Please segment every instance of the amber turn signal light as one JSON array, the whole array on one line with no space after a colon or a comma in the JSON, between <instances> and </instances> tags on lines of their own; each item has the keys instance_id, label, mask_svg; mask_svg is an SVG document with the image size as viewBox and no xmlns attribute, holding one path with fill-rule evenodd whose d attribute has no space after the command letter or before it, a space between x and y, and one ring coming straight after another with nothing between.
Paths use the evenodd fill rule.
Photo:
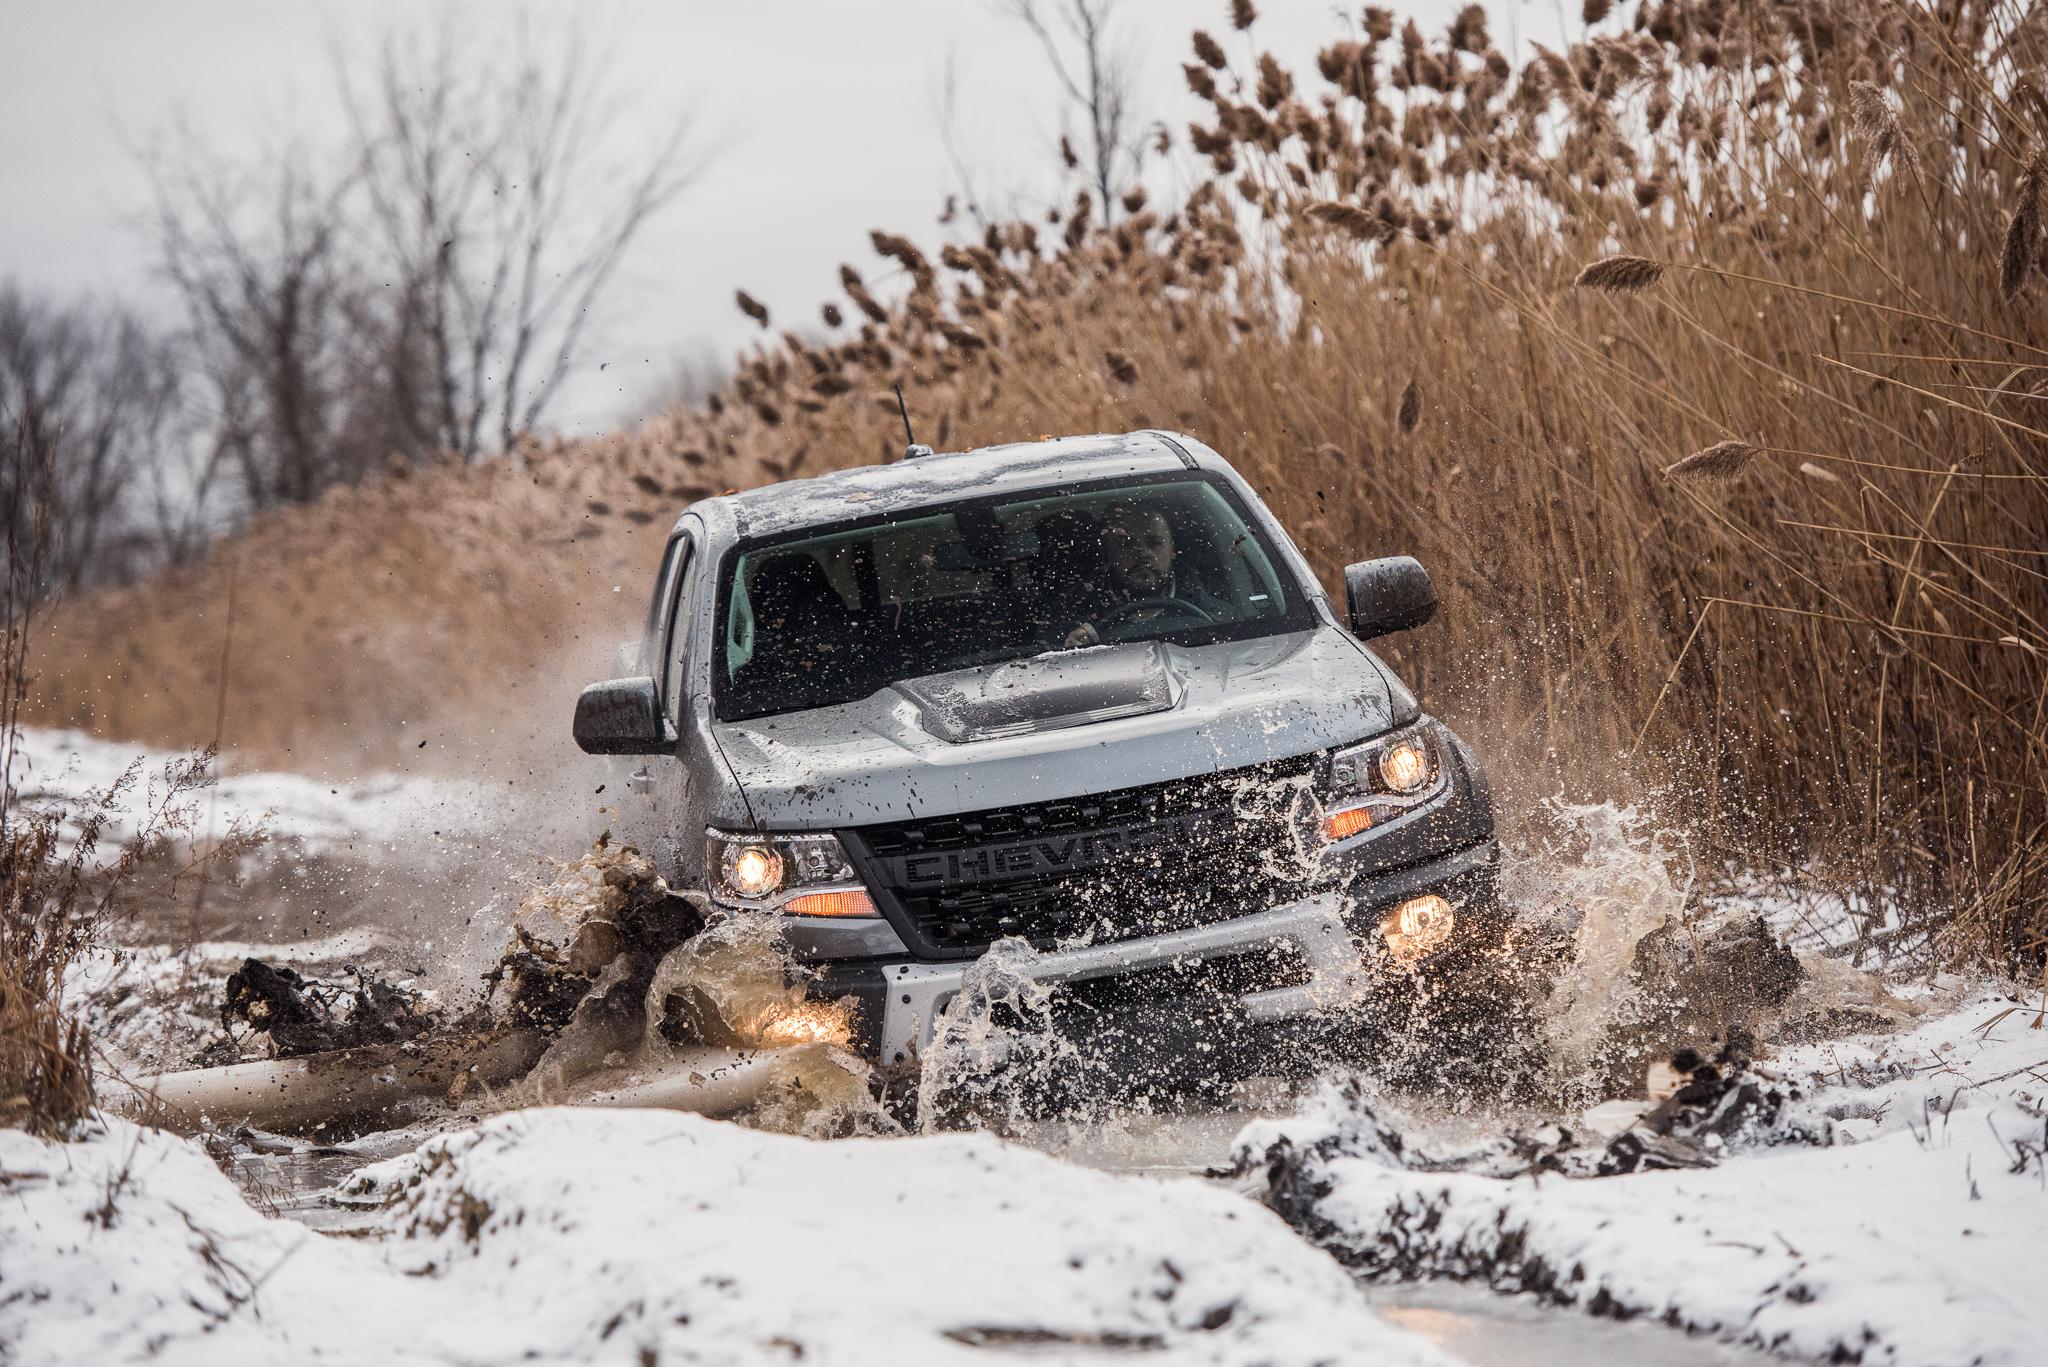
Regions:
<instances>
[{"instance_id":1,"label":"amber turn signal light","mask_svg":"<svg viewBox=\"0 0 2048 1367\"><path fill-rule=\"evenodd\" d=\"M841 917L878 916L879 912L869 894L864 890L846 891L842 890L802 895L792 899L780 909L787 913L798 915Z\"/></svg>"},{"instance_id":2,"label":"amber turn signal light","mask_svg":"<svg viewBox=\"0 0 2048 1367\"><path fill-rule=\"evenodd\" d=\"M1326 840L1333 842L1342 840L1367 829L1374 823L1370 809L1359 807L1338 812L1325 817L1323 823L1323 833Z\"/></svg>"}]
</instances>

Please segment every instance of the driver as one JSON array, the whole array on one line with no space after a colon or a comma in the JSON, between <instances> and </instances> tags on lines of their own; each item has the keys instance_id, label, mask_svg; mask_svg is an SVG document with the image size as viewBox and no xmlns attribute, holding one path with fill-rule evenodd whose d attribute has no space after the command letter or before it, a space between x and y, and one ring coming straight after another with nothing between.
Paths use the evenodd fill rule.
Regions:
<instances>
[{"instance_id":1,"label":"driver","mask_svg":"<svg viewBox=\"0 0 2048 1367\"><path fill-rule=\"evenodd\" d=\"M1176 566L1177 553L1172 528L1162 512L1140 504L1125 502L1112 505L1103 514L1100 532L1102 576L1094 617L1108 626L1170 617L1184 625L1192 625L1191 614L1175 611L1164 599L1189 606L1213 622L1226 616L1226 605L1206 590L1192 573ZM1101 634L1095 621L1082 621L1067 634L1062 645L1069 650L1100 643ZM1118 611L1138 602L1159 604Z\"/></svg>"}]
</instances>

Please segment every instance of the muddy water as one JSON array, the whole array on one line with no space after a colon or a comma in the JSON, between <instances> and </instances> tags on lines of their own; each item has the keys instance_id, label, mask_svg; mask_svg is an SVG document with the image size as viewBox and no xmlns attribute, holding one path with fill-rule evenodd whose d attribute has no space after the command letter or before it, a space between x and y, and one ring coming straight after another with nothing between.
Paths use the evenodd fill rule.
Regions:
<instances>
[{"instance_id":1,"label":"muddy water","mask_svg":"<svg viewBox=\"0 0 2048 1367\"><path fill-rule=\"evenodd\" d=\"M1527 971L1515 989L1526 999L1512 1061L1495 1068L1539 1072L1554 1115L1509 1105L1497 1075L1473 1080L1416 1073L1402 1053L1425 1058L1440 1047L1424 1028L1394 1042L1394 1065L1375 1088L1411 1122L1456 1146L1508 1128L1565 1120L1615 1082L1601 1048L1632 1021L1635 1006L1629 968L1638 941L1684 914L1688 863L1671 838L1613 807L1552 804L1543 815L1541 840L1503 869L1503 891L1530 943L1548 944L1549 960ZM1072 1044L1047 1029L1046 990L1030 980L1030 951L1011 941L974 964L967 989L952 1001L923 1060L916 1115L867 1106L865 1077L851 1077L832 1114L809 1114L787 1105L762 1108L741 1123L819 1137L985 1127L1087 1165L1134 1173L1200 1170L1224 1160L1233 1134L1254 1115L1286 1115L1308 1086L1271 1079L1237 1083L1224 1106L1160 1116L1090 1101L1084 1085L1068 1119L1047 1121L1013 1105L1040 1073L1054 1095L1089 1081ZM736 1043L757 1046L798 1042L770 1037L758 1017L788 1023L791 963L772 924L756 935L730 923L679 947L662 966L655 1001L696 1000L727 1022ZM339 1157L272 1154L252 1157L250 1187L273 1181L296 1201L309 1173L340 1165ZM658 1010L650 1018L645 1063L659 1066L663 1051ZM933 1099L949 1089L970 1101L942 1112ZM552 917L572 931L578 915ZM1021 1020L1042 1028L1011 1030ZM990 1088L991 1074L1009 1085Z\"/></svg>"},{"instance_id":2,"label":"muddy water","mask_svg":"<svg viewBox=\"0 0 2048 1367\"><path fill-rule=\"evenodd\" d=\"M329 1234L352 1234L368 1228L374 1221L375 1209L339 1200L339 1189L358 1168L413 1151L428 1136L421 1130L399 1130L370 1135L342 1147L309 1146L274 1136L246 1135L225 1160L216 1159L254 1209L273 1218L285 1218Z\"/></svg>"},{"instance_id":3,"label":"muddy water","mask_svg":"<svg viewBox=\"0 0 2048 1367\"><path fill-rule=\"evenodd\" d=\"M1527 1295L1505 1296L1466 1284L1437 1282L1365 1287L1367 1300L1384 1319L1427 1339L1473 1367L1757 1367L1780 1361L1745 1348L1689 1336L1654 1323L1599 1320L1579 1312L1548 1306Z\"/></svg>"}]
</instances>

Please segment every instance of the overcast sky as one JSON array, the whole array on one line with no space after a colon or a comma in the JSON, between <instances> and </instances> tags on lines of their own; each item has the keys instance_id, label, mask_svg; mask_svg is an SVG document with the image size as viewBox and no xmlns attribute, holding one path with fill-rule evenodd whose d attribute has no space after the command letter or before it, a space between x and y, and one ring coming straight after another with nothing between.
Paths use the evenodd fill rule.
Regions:
<instances>
[{"instance_id":1,"label":"overcast sky","mask_svg":"<svg viewBox=\"0 0 2048 1367\"><path fill-rule=\"evenodd\" d=\"M934 221L953 182L934 109L950 53L957 73L957 142L985 188L1037 208L1057 186L1058 95L1038 44L992 0L580 0L524 7L541 27L577 24L594 45L614 51L618 81L644 129L690 110L700 139L720 148L701 181L647 230L612 293L607 317L554 421L570 431L606 427L680 356L708 346L727 353L760 335L731 302L737 286L767 301L779 326L815 323L819 301L836 296L839 261L879 272L866 233L881 226L936 245L947 232ZM179 117L225 153L242 156L289 133L337 144L342 131L331 53L368 50L388 27L453 12L463 24L502 33L516 12L510 5L301 0L0 0L0 275L47 293L164 300L134 216L146 203L147 178L130 150ZM1208 27L1241 62L1249 49L1229 31L1225 1L1127 0L1122 11L1145 56L1144 109L1184 139L1188 120L1204 115L1179 76L1192 28ZM1318 0L1262 0L1254 38L1314 87L1314 52L1343 33L1359 9ZM1555 41L1558 5L1495 0L1495 38ZM1437 34L1457 7L1449 0L1421 0L1403 8ZM1154 192L1175 189L1163 167Z\"/></svg>"}]
</instances>

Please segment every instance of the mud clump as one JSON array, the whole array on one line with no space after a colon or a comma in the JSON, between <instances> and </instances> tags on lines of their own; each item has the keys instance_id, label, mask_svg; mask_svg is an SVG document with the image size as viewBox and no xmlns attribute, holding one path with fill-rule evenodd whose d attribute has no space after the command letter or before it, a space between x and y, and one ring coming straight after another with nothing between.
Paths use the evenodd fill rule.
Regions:
<instances>
[{"instance_id":1,"label":"mud clump","mask_svg":"<svg viewBox=\"0 0 2048 1367\"><path fill-rule=\"evenodd\" d=\"M1750 1041L1739 1033L1711 1063L1689 1048L1678 1052L1666 1066L1683 1084L1609 1143L1594 1172L1602 1176L1661 1168L1713 1167L1725 1154L1781 1145L1826 1146L1832 1143L1832 1129L1825 1118L1810 1113L1799 1090L1755 1071L1745 1052Z\"/></svg>"},{"instance_id":2,"label":"mud clump","mask_svg":"<svg viewBox=\"0 0 2048 1367\"><path fill-rule=\"evenodd\" d=\"M481 976L491 998L499 1000L507 1024L558 1035L578 1022L638 1041L642 1003L658 962L672 948L699 933L705 925L704 911L689 898L674 892L632 845L612 845L601 836L588 854L558 867L556 881L529 894L519 910L545 913L570 932L568 942L559 946L518 925L498 964Z\"/></svg>"},{"instance_id":3,"label":"mud clump","mask_svg":"<svg viewBox=\"0 0 2048 1367\"><path fill-rule=\"evenodd\" d=\"M509 1025L540 1030L553 1041L530 1077L536 1088L563 1086L642 1046L646 1031L646 1003L660 964L673 949L697 937L705 928L707 903L673 891L633 845L611 845L607 832L578 860L557 864L555 881L530 893L520 906L521 915L544 913L570 932L566 944L556 945L518 925L498 965L483 975L490 997L503 999L502 1010Z\"/></svg>"},{"instance_id":4,"label":"mud clump","mask_svg":"<svg viewBox=\"0 0 2048 1367\"><path fill-rule=\"evenodd\" d=\"M1735 917L1703 930L1683 924L1667 925L1645 936L1635 947L1632 969L1638 1004L1617 1041L1615 1082L1635 1079L1647 1063L1671 1053L1671 1041L1700 1041L1744 1054L1752 1053L1754 1033L1789 1001L1808 975L1795 954L1785 947L1760 915Z\"/></svg>"},{"instance_id":5,"label":"mud clump","mask_svg":"<svg viewBox=\"0 0 2048 1367\"><path fill-rule=\"evenodd\" d=\"M1673 1069L1689 1070L1684 1085L1620 1134L1606 1140L1588 1128L1557 1125L1514 1131L1450 1153L1437 1152L1416 1143L1385 1115L1365 1084L1355 1077L1325 1088L1303 1114L1279 1130L1256 1125L1244 1135L1230 1165L1210 1171L1209 1176L1235 1181L1311 1239L1326 1243L1338 1230L1318 1209L1333 1187L1327 1170L1333 1161L1363 1159L1387 1168L1433 1173L1456 1172L1501 1179L1543 1173L1579 1180L1655 1169L1712 1168L1731 1155L1763 1147L1790 1145L1824 1147L1833 1143L1833 1127L1799 1091L1759 1072L1738 1051L1729 1048L1711 1063L1687 1049L1671 1059ZM1391 1265L1374 1271L1407 1274L1397 1255Z\"/></svg>"},{"instance_id":6,"label":"mud clump","mask_svg":"<svg viewBox=\"0 0 2048 1367\"><path fill-rule=\"evenodd\" d=\"M590 988L591 977L570 968L560 947L535 937L522 927L514 927L514 937L497 964L482 976L490 996L502 996L504 1019L508 1025L556 1033L567 1023Z\"/></svg>"},{"instance_id":7,"label":"mud clump","mask_svg":"<svg viewBox=\"0 0 2048 1367\"><path fill-rule=\"evenodd\" d=\"M484 999L458 1017L439 1008L424 996L354 968L353 987L306 977L293 969L248 958L226 983L220 1016L228 1034L194 1061L202 1067L241 1062L253 1030L271 1058L292 1058L410 1042L453 1033L509 1029L537 1032L551 1042L546 1059L554 1080L577 1077L612 1053L635 1049L641 1041L645 997L663 955L704 929L704 912L687 897L674 893L635 849L600 839L588 854L557 868L557 879L527 896L521 912L546 912L571 933L561 945L518 924L499 962L483 976Z\"/></svg>"},{"instance_id":8,"label":"mud clump","mask_svg":"<svg viewBox=\"0 0 2048 1367\"><path fill-rule=\"evenodd\" d=\"M272 1058L290 1058L333 1051L404 1042L444 1026L443 1016L418 994L355 969L356 986L347 988L304 977L290 967L274 967L251 957L227 979L220 1015L228 1039L217 1041L199 1061L205 1064L239 1062L243 1045L234 1040L237 1021L268 1041L266 1051Z\"/></svg>"}]
</instances>

